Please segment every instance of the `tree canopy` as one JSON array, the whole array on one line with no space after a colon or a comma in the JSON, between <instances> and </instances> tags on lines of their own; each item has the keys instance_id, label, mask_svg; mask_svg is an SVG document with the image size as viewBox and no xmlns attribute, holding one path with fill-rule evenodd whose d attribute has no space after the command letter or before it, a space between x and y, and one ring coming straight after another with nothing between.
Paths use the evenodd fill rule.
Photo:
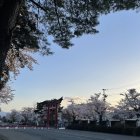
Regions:
<instances>
[{"instance_id":1,"label":"tree canopy","mask_svg":"<svg viewBox=\"0 0 140 140\"><path fill-rule=\"evenodd\" d=\"M138 0L78 0L19 0L1 0L0 3L0 48L1 46L0 53L0 89L2 89L7 81L8 81L10 77L9 73L12 72L16 75L19 73L19 69L26 66L32 70L32 63L36 63L36 60L29 55L33 52L39 52L44 55L52 54L49 45L48 38L49 36L53 37L53 41L63 48L68 48L72 46L71 40L72 38L81 36L84 34L93 34L98 33L96 27L99 23L98 19L100 15L107 14L111 12L121 11L119 10L139 9L140 5L140 1Z\"/></svg>"},{"instance_id":2,"label":"tree canopy","mask_svg":"<svg viewBox=\"0 0 140 140\"><path fill-rule=\"evenodd\" d=\"M138 90L135 89L130 89L126 92L128 93L122 94L120 94L124 96L124 98L120 100L120 101L117 107L114 112L115 112L115 115L113 115L117 118L132 118L134 117L139 118L140 116L140 93L136 91Z\"/></svg>"}]
</instances>

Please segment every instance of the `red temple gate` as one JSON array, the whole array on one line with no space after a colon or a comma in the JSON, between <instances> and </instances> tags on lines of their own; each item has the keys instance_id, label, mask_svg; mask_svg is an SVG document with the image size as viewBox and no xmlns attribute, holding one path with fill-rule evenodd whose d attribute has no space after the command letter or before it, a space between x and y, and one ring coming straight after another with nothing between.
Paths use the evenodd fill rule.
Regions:
<instances>
[{"instance_id":1,"label":"red temple gate","mask_svg":"<svg viewBox=\"0 0 140 140\"><path fill-rule=\"evenodd\" d=\"M37 110L36 108L35 112L42 115L44 120L45 120L46 124L47 129L48 127L49 129L50 125L56 127L54 128L58 128L58 113L62 108L60 106L63 99L62 97L59 99L48 100L38 103L37 104Z\"/></svg>"}]
</instances>

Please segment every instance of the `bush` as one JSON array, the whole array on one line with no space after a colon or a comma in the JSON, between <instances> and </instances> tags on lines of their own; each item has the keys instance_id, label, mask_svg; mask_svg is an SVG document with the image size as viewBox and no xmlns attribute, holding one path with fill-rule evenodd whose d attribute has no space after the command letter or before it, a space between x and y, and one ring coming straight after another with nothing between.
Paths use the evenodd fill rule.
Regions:
<instances>
[{"instance_id":1,"label":"bush","mask_svg":"<svg viewBox=\"0 0 140 140\"><path fill-rule=\"evenodd\" d=\"M89 131L100 132L110 133L117 134L131 135L140 136L140 127L136 128L131 128L117 127L112 127L98 126L93 125L89 124L83 124L85 125L81 124L72 124L67 127L68 129L79 130Z\"/></svg>"}]
</instances>

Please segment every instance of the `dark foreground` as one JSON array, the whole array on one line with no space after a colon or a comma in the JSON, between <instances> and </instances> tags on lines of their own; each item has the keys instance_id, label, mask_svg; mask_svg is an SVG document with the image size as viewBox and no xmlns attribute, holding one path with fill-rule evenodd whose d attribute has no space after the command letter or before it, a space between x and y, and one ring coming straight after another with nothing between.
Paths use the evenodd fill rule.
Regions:
<instances>
[{"instance_id":1,"label":"dark foreground","mask_svg":"<svg viewBox=\"0 0 140 140\"><path fill-rule=\"evenodd\" d=\"M128 136L121 135L109 134L99 133L83 131L71 130L62 130L48 129L50 130L44 129L33 129L30 128L26 129L0 129L0 140L140 140L140 137Z\"/></svg>"}]
</instances>

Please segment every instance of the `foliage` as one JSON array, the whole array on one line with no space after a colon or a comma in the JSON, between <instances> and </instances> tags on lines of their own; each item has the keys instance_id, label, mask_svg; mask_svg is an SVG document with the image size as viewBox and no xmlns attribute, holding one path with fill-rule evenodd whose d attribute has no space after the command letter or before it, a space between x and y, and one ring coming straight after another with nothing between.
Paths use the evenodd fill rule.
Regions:
<instances>
[{"instance_id":1,"label":"foliage","mask_svg":"<svg viewBox=\"0 0 140 140\"><path fill-rule=\"evenodd\" d=\"M10 114L9 112L6 116L6 120L7 118L8 122L13 123L19 123L23 118L24 117L20 114L21 113L17 111L14 109L10 111L12 112Z\"/></svg>"},{"instance_id":2,"label":"foliage","mask_svg":"<svg viewBox=\"0 0 140 140\"><path fill-rule=\"evenodd\" d=\"M106 117L107 110L110 108L110 104L106 101L107 95L105 94L98 93L96 94L95 95L90 97L88 105L89 104L91 106L91 110L95 112L94 113L98 116L99 123L101 123L103 119L103 117Z\"/></svg>"},{"instance_id":3,"label":"foliage","mask_svg":"<svg viewBox=\"0 0 140 140\"><path fill-rule=\"evenodd\" d=\"M89 120L87 119L93 120L97 120L101 123L103 120L103 118L106 119L106 114L109 110L110 108L110 104L106 101L107 95L99 93L92 96L91 96L87 103L83 103L77 104L72 100L71 99L71 104L67 106L68 107L63 110L63 115L64 119L66 119L70 122L75 122L77 120Z\"/></svg>"},{"instance_id":4,"label":"foliage","mask_svg":"<svg viewBox=\"0 0 140 140\"><path fill-rule=\"evenodd\" d=\"M2 103L7 104L11 101L13 100L14 96L13 92L12 94L13 91L9 85L7 83L0 91L0 105Z\"/></svg>"},{"instance_id":5,"label":"foliage","mask_svg":"<svg viewBox=\"0 0 140 140\"><path fill-rule=\"evenodd\" d=\"M77 104L73 103L71 104L67 107L67 108L63 110L63 118L68 120L68 122L75 122L76 119L78 119L78 115L81 115L79 114L78 113L79 109L80 109Z\"/></svg>"},{"instance_id":6,"label":"foliage","mask_svg":"<svg viewBox=\"0 0 140 140\"><path fill-rule=\"evenodd\" d=\"M0 103L6 103L6 104L12 100L14 96L11 89L9 85L5 85L3 89L1 90L0 91Z\"/></svg>"},{"instance_id":7,"label":"foliage","mask_svg":"<svg viewBox=\"0 0 140 140\"><path fill-rule=\"evenodd\" d=\"M98 121L100 125L102 125L104 121L113 119L123 121L126 119L139 119L140 115L140 93L137 92L136 89L129 89L127 93L123 94L124 98L119 101L117 106L112 106L106 101L107 99L107 95L105 94L98 93L94 95L91 96L88 100L88 102L83 104L84 103L79 104L75 102L71 101L71 104L67 106L68 107L63 110L63 115L64 119L68 120L68 122L74 122L83 120L87 120Z\"/></svg>"},{"instance_id":8,"label":"foliage","mask_svg":"<svg viewBox=\"0 0 140 140\"><path fill-rule=\"evenodd\" d=\"M127 93L123 94L124 98L122 99L121 100L118 105L114 111L114 117L117 118L115 117L123 119L128 118L135 118L133 117L139 118L140 116L140 93L137 92L136 89L129 89Z\"/></svg>"},{"instance_id":9,"label":"foliage","mask_svg":"<svg viewBox=\"0 0 140 140\"><path fill-rule=\"evenodd\" d=\"M79 130L89 131L100 132L109 133L118 134L129 135L140 136L140 127L136 128L131 128L117 127L107 127L97 126L89 124L84 125L80 124L72 124L67 127L68 129Z\"/></svg>"},{"instance_id":10,"label":"foliage","mask_svg":"<svg viewBox=\"0 0 140 140\"><path fill-rule=\"evenodd\" d=\"M62 111L62 116L64 120L67 120L70 124L72 121L74 124L76 120L84 119L89 117L88 111L87 104L83 103L77 104L79 103L75 103L80 99L79 97L73 98L67 97L69 103L70 103L67 107L66 109L65 107Z\"/></svg>"},{"instance_id":11,"label":"foliage","mask_svg":"<svg viewBox=\"0 0 140 140\"><path fill-rule=\"evenodd\" d=\"M37 117L34 112L34 108L28 107L24 107L23 109L22 107L21 115L23 116L22 123L28 125L26 124L30 125L28 124L32 125L30 124L36 124L37 120Z\"/></svg>"},{"instance_id":12,"label":"foliage","mask_svg":"<svg viewBox=\"0 0 140 140\"><path fill-rule=\"evenodd\" d=\"M37 123L37 117L34 112L34 109L30 107L24 107L24 109L23 107L21 111L14 110L16 109L11 110L11 112L6 114L5 121L6 122L8 122L12 124L17 124L17 125L21 124L26 125L36 125Z\"/></svg>"}]
</instances>

